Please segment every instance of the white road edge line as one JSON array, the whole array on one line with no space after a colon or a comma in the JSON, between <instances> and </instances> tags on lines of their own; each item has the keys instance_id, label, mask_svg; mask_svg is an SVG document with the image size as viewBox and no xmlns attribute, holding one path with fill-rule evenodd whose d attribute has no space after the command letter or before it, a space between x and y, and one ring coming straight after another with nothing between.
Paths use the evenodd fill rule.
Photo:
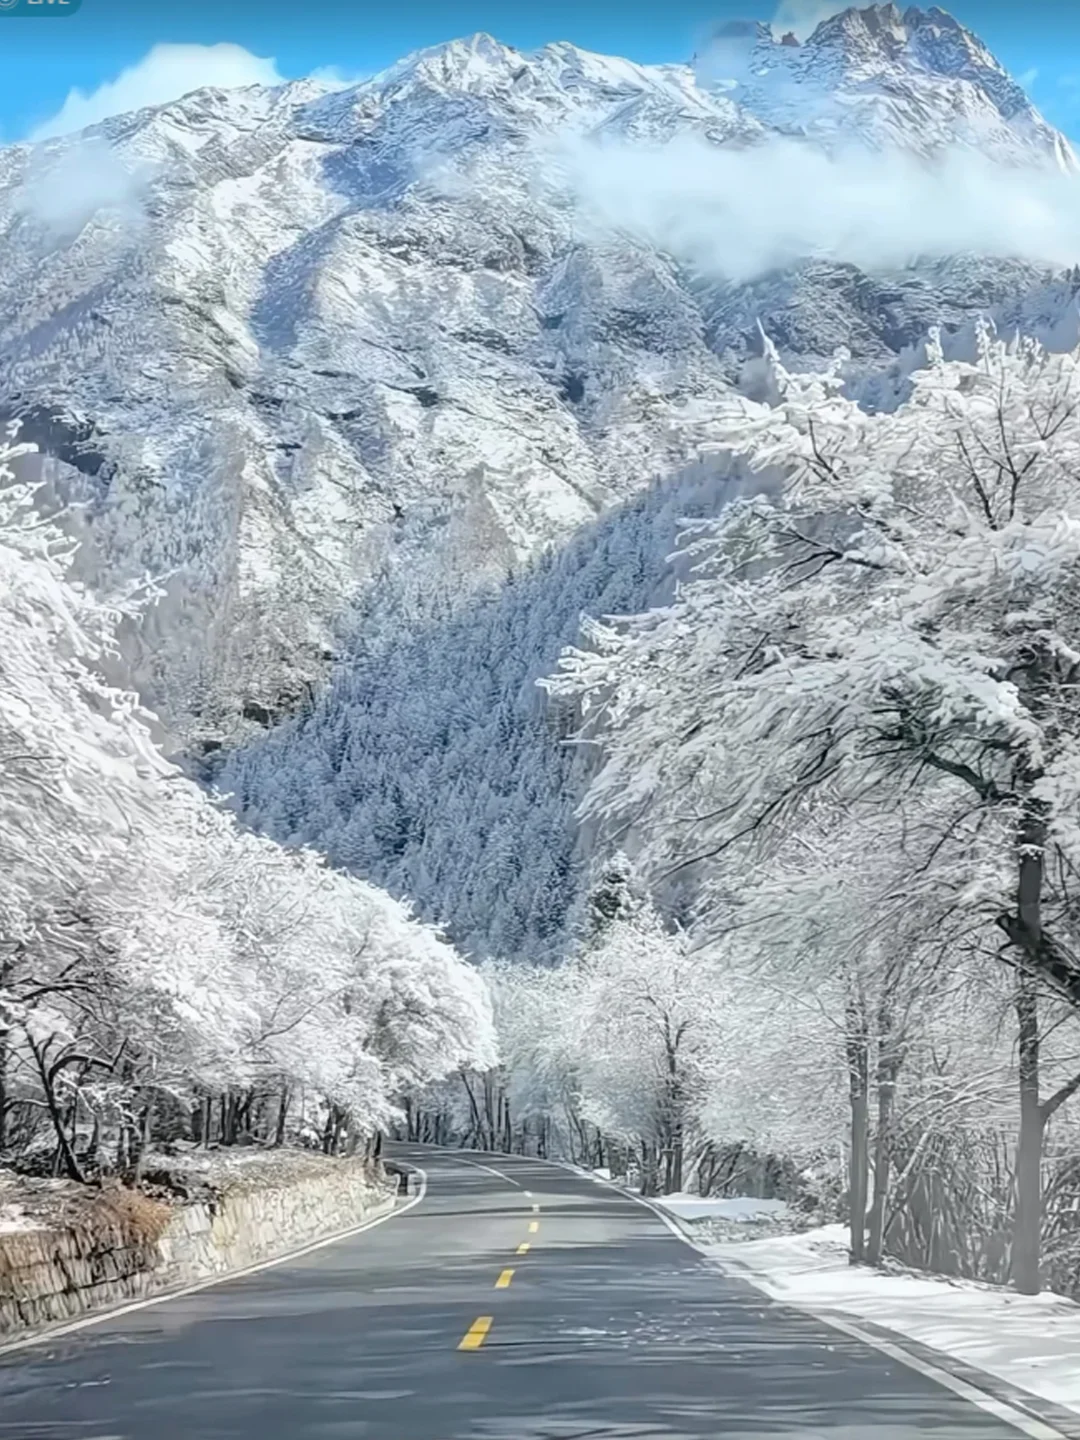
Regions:
<instances>
[{"instance_id":1,"label":"white road edge line","mask_svg":"<svg viewBox=\"0 0 1080 1440\"><path fill-rule=\"evenodd\" d=\"M310 1243L296 1250L159 1295L127 1303L0 1346L0 1356L47 1343L57 1338L131 1313L162 1304L256 1273L285 1264L376 1227L384 1222L398 1217L420 1204L426 1196L428 1184L427 1172L415 1165L414 1170L421 1178L419 1193L404 1205L349 1229Z\"/></svg>"},{"instance_id":2,"label":"white road edge line","mask_svg":"<svg viewBox=\"0 0 1080 1440\"><path fill-rule=\"evenodd\" d=\"M821 1315L805 1306L792 1306L818 1320L824 1320L833 1328L883 1353L889 1357L919 1372L1000 1420L1013 1426L1034 1440L1068 1440L1064 1433L1045 1422L1023 1412L942 1369L907 1352L899 1346L865 1332L855 1323Z\"/></svg>"},{"instance_id":3,"label":"white road edge line","mask_svg":"<svg viewBox=\"0 0 1080 1440\"><path fill-rule=\"evenodd\" d=\"M1048 1423L1031 1416L891 1343L863 1331L854 1323L818 1312L812 1308L777 1297L755 1280L753 1272L740 1270L736 1277L744 1280L772 1301L800 1312L863 1343L929 1378L1034 1440L1069 1440L1068 1436ZM711 1256L707 1248L694 1241L661 1207L613 1182L578 1167L566 1165L569 1169L634 1201L651 1211L679 1240L723 1270L723 1264Z\"/></svg>"}]
</instances>

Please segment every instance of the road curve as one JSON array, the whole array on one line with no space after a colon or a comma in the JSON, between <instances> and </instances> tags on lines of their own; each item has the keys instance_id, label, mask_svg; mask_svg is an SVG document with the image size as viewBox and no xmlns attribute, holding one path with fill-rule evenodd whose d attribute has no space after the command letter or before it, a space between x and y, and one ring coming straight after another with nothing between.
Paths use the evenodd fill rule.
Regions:
<instances>
[{"instance_id":1,"label":"road curve","mask_svg":"<svg viewBox=\"0 0 1080 1440\"><path fill-rule=\"evenodd\" d=\"M0 1440L706 1440L1016 1440L1016 1429L903 1365L717 1272L641 1205L615 1191L541 1162L396 1147L396 1154L424 1166L430 1180L421 1204L366 1232L272 1268L111 1318L0 1358Z\"/></svg>"}]
</instances>

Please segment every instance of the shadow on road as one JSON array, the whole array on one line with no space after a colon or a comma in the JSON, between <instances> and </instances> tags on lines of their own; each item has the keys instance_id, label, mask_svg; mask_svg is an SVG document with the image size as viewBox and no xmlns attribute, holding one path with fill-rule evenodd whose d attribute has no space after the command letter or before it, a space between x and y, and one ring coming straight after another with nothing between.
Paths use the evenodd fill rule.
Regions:
<instances>
[{"instance_id":1,"label":"shadow on road","mask_svg":"<svg viewBox=\"0 0 1080 1440\"><path fill-rule=\"evenodd\" d=\"M517 1164L517 1188L453 1156L424 1162L432 1179L424 1204L383 1226L287 1264L110 1321L0 1362L0 1440L631 1440L946 1440L1005 1440L1017 1432L915 1372L718 1272L633 1201L558 1169ZM487 1341L473 1353L456 1349L463 1334L480 1314L493 1317ZM495 1278L504 1267L515 1270L510 1287L496 1291Z\"/></svg>"}]
</instances>

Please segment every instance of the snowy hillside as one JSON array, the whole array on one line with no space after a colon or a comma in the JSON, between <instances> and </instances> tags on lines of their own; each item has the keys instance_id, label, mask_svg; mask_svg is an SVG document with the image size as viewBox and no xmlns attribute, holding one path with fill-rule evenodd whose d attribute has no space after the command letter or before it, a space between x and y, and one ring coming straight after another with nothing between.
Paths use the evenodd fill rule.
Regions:
<instances>
[{"instance_id":1,"label":"snowy hillside","mask_svg":"<svg viewBox=\"0 0 1080 1440\"><path fill-rule=\"evenodd\" d=\"M713 514L725 482L703 465L680 477L678 484L655 486L576 535L563 550L449 614L434 601L422 611L389 575L374 588L348 656L324 694L300 718L276 726L264 740L232 750L216 777L249 823L289 844L311 843L340 865L415 901L424 917L443 925L465 951L550 961L564 954L575 927L588 857L574 813L589 774L589 755L561 743L571 728L545 701L535 681L554 670L561 649L577 640L582 614L618 614L670 598L670 564L682 517Z\"/></svg>"},{"instance_id":2,"label":"snowy hillside","mask_svg":"<svg viewBox=\"0 0 1080 1440\"><path fill-rule=\"evenodd\" d=\"M166 598L127 643L136 681L182 745L212 748L294 710L339 653L341 615L388 571L426 613L459 600L694 459L723 395L757 345L759 320L789 354L811 359L844 342L864 369L913 352L931 318L961 329L979 309L1053 330L1071 313L1071 287L1038 258L950 256L891 272L822 257L732 280L637 228L583 213L580 165L600 147L704 144L721 154L763 153L778 136L803 135L828 152L848 135L920 156L948 144L977 145L982 156L1062 172L1073 156L976 40L943 15L884 8L827 21L802 48L754 33L724 37L694 65L645 67L555 44L526 56L481 35L428 50L351 90L300 81L277 89L206 90L63 139L0 150L0 406L54 454L57 492L83 500L81 571L99 588L147 571L165 577Z\"/></svg>"}]
</instances>

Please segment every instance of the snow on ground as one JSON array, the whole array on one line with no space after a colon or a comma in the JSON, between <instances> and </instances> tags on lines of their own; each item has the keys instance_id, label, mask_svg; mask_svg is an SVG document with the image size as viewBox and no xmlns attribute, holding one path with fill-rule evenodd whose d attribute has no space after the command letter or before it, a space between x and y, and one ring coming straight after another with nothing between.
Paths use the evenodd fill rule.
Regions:
<instances>
[{"instance_id":1,"label":"snow on ground","mask_svg":"<svg viewBox=\"0 0 1080 1440\"><path fill-rule=\"evenodd\" d=\"M788 1206L783 1201L745 1197L705 1197L682 1193L675 1193L663 1197L656 1202L679 1220L695 1221L712 1218L748 1222L761 1218L787 1214Z\"/></svg>"},{"instance_id":2,"label":"snow on ground","mask_svg":"<svg viewBox=\"0 0 1080 1440\"><path fill-rule=\"evenodd\" d=\"M0 1204L0 1235L38 1230L45 1228L43 1221L27 1214L21 1205L14 1203L10 1204Z\"/></svg>"},{"instance_id":3,"label":"snow on ground","mask_svg":"<svg viewBox=\"0 0 1080 1440\"><path fill-rule=\"evenodd\" d=\"M1002 1288L928 1275L888 1274L849 1265L846 1230L832 1224L798 1234L703 1245L708 1256L732 1269L750 1272L750 1278L772 1297L812 1310L836 1312L846 1318L867 1319L1055 1403L1080 1411L1080 1305L1056 1295L1021 1296Z\"/></svg>"},{"instance_id":4,"label":"snow on ground","mask_svg":"<svg viewBox=\"0 0 1080 1440\"><path fill-rule=\"evenodd\" d=\"M148 1152L144 1162L144 1175L151 1183L178 1183L183 1187L226 1189L260 1188L291 1184L337 1170L342 1160L308 1149L268 1148L257 1145L201 1149L186 1143L176 1145L170 1153Z\"/></svg>"},{"instance_id":5,"label":"snow on ground","mask_svg":"<svg viewBox=\"0 0 1080 1440\"><path fill-rule=\"evenodd\" d=\"M82 1193L80 1188L63 1179L22 1176L0 1164L0 1235L48 1229L56 1216L62 1213L72 1197Z\"/></svg>"},{"instance_id":6,"label":"snow on ground","mask_svg":"<svg viewBox=\"0 0 1080 1440\"><path fill-rule=\"evenodd\" d=\"M792 1211L783 1201L750 1197L704 1197L687 1194L674 1194L655 1198L652 1202L669 1214L698 1241L706 1243L735 1242L742 1243L774 1235L783 1235L812 1228L814 1218Z\"/></svg>"},{"instance_id":7,"label":"snow on ground","mask_svg":"<svg viewBox=\"0 0 1080 1440\"><path fill-rule=\"evenodd\" d=\"M215 1179L246 1171L253 1167L261 1167L276 1159L286 1164L297 1162L317 1169L325 1164L327 1158L317 1151L296 1151L284 1149L269 1149L260 1145L200 1148L185 1144L167 1152L149 1151L144 1162L144 1168L158 1167L194 1173Z\"/></svg>"}]
</instances>

